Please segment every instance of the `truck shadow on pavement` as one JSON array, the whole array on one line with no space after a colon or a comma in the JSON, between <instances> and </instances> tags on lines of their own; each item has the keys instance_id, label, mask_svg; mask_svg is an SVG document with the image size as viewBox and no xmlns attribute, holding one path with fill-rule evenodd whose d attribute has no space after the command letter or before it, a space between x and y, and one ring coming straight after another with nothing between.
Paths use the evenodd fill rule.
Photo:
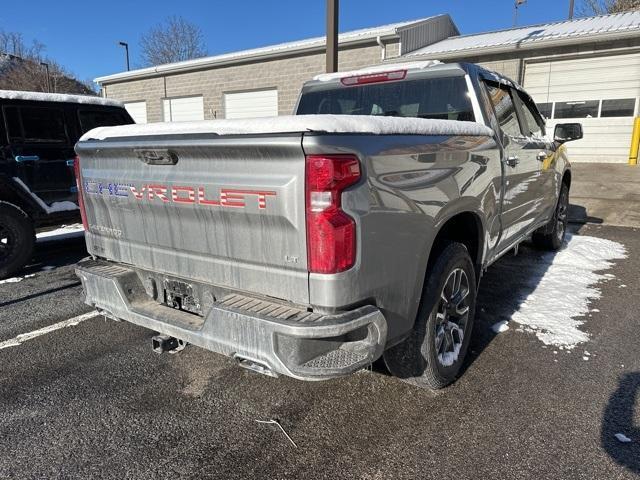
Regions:
<instances>
[{"instance_id":1,"label":"truck shadow on pavement","mask_svg":"<svg viewBox=\"0 0 640 480\"><path fill-rule=\"evenodd\" d=\"M84 237L51 240L44 242L37 242L35 247L33 256L31 260L22 270L18 275L23 275L33 273L40 271L43 267L50 266L57 267L75 264L88 255Z\"/></svg>"},{"instance_id":2,"label":"truck shadow on pavement","mask_svg":"<svg viewBox=\"0 0 640 480\"><path fill-rule=\"evenodd\" d=\"M524 242L520 247L517 256L513 251L507 254L488 269L481 280L477 301L474 330L466 361L462 368L461 375L468 369L484 350L498 334L492 327L500 322L506 322L511 329L517 327L511 320L512 316L518 311L532 293L536 290L544 276L553 263L556 253L537 249L530 242Z\"/></svg>"},{"instance_id":3,"label":"truck shadow on pavement","mask_svg":"<svg viewBox=\"0 0 640 480\"><path fill-rule=\"evenodd\" d=\"M473 332L467 355L458 377L463 376L485 349L498 334L491 327L500 322L509 322L510 327L515 328L510 321L514 313L518 311L529 295L533 293L546 273L553 263L556 253L537 249L529 242L524 242L520 247L517 255L512 252L508 253L489 268L482 278L477 299ZM406 375L423 373L414 371L406 371ZM414 340L418 342L422 342L425 331L422 336ZM382 364L378 363L376 370L380 370Z\"/></svg>"},{"instance_id":4,"label":"truck shadow on pavement","mask_svg":"<svg viewBox=\"0 0 640 480\"><path fill-rule=\"evenodd\" d=\"M634 473L640 473L640 426L634 425L634 408L636 404L636 399L640 394L640 372L630 372L621 376L618 383L618 387L610 397L603 415L601 431L601 445L611 458ZM622 434L632 441L625 444L616 438L616 434ZM638 406L640 406L640 400L638 400Z\"/></svg>"}]
</instances>

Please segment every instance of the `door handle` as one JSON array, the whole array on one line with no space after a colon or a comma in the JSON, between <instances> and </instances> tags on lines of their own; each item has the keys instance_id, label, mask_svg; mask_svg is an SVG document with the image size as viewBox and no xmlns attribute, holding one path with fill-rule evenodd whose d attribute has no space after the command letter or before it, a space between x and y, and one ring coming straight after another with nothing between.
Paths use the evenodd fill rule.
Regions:
<instances>
[{"instance_id":1,"label":"door handle","mask_svg":"<svg viewBox=\"0 0 640 480\"><path fill-rule=\"evenodd\" d=\"M519 157L517 156L508 156L505 162L508 166L513 167L517 166L519 163Z\"/></svg>"},{"instance_id":2,"label":"door handle","mask_svg":"<svg viewBox=\"0 0 640 480\"><path fill-rule=\"evenodd\" d=\"M41 160L40 159L38 155L18 155L16 156L15 157L15 161L21 163L35 161Z\"/></svg>"},{"instance_id":3,"label":"door handle","mask_svg":"<svg viewBox=\"0 0 640 480\"><path fill-rule=\"evenodd\" d=\"M537 159L537 160L542 162L546 160L548 156L548 155L546 152L542 151L538 153L536 157Z\"/></svg>"}]
</instances>

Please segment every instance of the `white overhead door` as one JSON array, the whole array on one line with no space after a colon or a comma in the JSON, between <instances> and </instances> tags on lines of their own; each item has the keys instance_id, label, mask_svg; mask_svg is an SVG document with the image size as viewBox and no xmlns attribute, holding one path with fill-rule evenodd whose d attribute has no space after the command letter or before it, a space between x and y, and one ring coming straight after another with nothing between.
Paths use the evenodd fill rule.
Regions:
<instances>
[{"instance_id":1,"label":"white overhead door","mask_svg":"<svg viewBox=\"0 0 640 480\"><path fill-rule=\"evenodd\" d=\"M135 122L139 124L143 123L147 123L147 118L146 101L140 101L138 102L130 102L124 103L124 107L131 116Z\"/></svg>"},{"instance_id":2,"label":"white overhead door","mask_svg":"<svg viewBox=\"0 0 640 480\"><path fill-rule=\"evenodd\" d=\"M194 121L204 120L204 115L203 96L195 96L193 97L169 98L163 100L163 105L164 121L167 122Z\"/></svg>"},{"instance_id":3,"label":"white overhead door","mask_svg":"<svg viewBox=\"0 0 640 480\"><path fill-rule=\"evenodd\" d=\"M228 93L224 94L225 118L230 119L248 118L278 116L278 94L277 89L264 90L244 92Z\"/></svg>"},{"instance_id":4,"label":"white overhead door","mask_svg":"<svg viewBox=\"0 0 640 480\"><path fill-rule=\"evenodd\" d=\"M633 126L633 117L638 114L638 98L640 98L640 53L630 54L528 63L525 72L524 87L537 103L548 118L547 127L551 133L556 123L579 122L583 124L585 139L567 144L571 160L578 162L627 162Z\"/></svg>"}]
</instances>

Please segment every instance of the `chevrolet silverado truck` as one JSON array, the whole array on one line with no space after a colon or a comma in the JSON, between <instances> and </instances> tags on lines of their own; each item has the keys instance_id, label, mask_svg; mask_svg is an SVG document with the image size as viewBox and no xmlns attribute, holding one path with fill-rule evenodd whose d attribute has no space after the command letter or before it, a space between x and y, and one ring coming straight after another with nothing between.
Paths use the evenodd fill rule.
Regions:
<instances>
[{"instance_id":1,"label":"chevrolet silverado truck","mask_svg":"<svg viewBox=\"0 0 640 480\"><path fill-rule=\"evenodd\" d=\"M85 134L76 147L82 210L89 257L76 266L88 303L109 318L128 321L161 333L152 340L158 352L194 345L235 358L239 365L271 376L281 374L305 380L322 380L352 373L382 357L391 373L417 386L441 388L456 380L471 338L478 285L484 269L529 237L542 248L559 249L564 239L571 174L564 143L583 137L580 124L558 124L553 140L546 137L545 122L529 95L513 81L472 64L424 63L382 66L353 72L321 75L303 85L294 115L264 119L230 120L99 128Z\"/></svg>"},{"instance_id":2,"label":"chevrolet silverado truck","mask_svg":"<svg viewBox=\"0 0 640 480\"><path fill-rule=\"evenodd\" d=\"M115 101L93 96L88 96L0 90L0 279L13 275L30 260L34 246L36 229L80 221L73 161L74 157L74 146L82 134L98 126L107 126L134 123L121 103Z\"/></svg>"}]
</instances>

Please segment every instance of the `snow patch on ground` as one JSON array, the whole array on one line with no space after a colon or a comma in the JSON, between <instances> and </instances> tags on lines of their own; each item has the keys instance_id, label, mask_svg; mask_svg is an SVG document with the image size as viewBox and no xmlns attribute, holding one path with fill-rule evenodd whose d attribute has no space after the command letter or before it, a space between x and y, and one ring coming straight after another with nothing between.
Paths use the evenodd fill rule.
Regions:
<instances>
[{"instance_id":1,"label":"snow patch on ground","mask_svg":"<svg viewBox=\"0 0 640 480\"><path fill-rule=\"evenodd\" d=\"M501 333L506 331L510 329L509 328L508 321L501 321L496 323L490 328L496 333Z\"/></svg>"},{"instance_id":2,"label":"snow patch on ground","mask_svg":"<svg viewBox=\"0 0 640 480\"><path fill-rule=\"evenodd\" d=\"M81 141L138 136L192 134L242 135L307 132L384 134L410 135L461 136L493 136L493 131L480 123L474 122L413 118L358 115L294 115L263 118L254 118L238 120L215 120L192 122L175 122L99 127L89 131L82 136Z\"/></svg>"},{"instance_id":3,"label":"snow patch on ground","mask_svg":"<svg viewBox=\"0 0 640 480\"><path fill-rule=\"evenodd\" d=\"M16 283L20 282L25 279L35 277L35 274L28 274L30 275L26 275L18 277L14 277L2 280L0 280L0 284L12 283Z\"/></svg>"},{"instance_id":4,"label":"snow patch on ground","mask_svg":"<svg viewBox=\"0 0 640 480\"><path fill-rule=\"evenodd\" d=\"M67 239L80 237L84 235L84 227L80 224L74 224L70 225L64 225L60 227L53 230L38 233L36 236L38 242L51 241L55 241Z\"/></svg>"},{"instance_id":5,"label":"snow patch on ground","mask_svg":"<svg viewBox=\"0 0 640 480\"><path fill-rule=\"evenodd\" d=\"M547 253L538 258L532 258L532 277L539 278L534 289L523 301L511 319L521 325L526 330L533 331L544 344L558 346L568 349L588 340L588 334L578 328L585 322L575 319L589 313L589 302L600 297L601 293L596 284L613 277L599 272L611 268L614 260L626 258L626 250L622 244L609 240L588 236L568 235L566 244L562 250L556 253Z\"/></svg>"}]
</instances>

